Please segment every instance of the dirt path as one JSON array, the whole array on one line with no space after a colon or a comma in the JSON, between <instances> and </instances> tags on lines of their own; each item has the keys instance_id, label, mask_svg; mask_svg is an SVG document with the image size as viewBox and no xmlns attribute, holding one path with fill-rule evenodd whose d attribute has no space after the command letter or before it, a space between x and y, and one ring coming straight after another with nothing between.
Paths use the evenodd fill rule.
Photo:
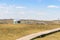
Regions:
<instances>
[{"instance_id":1,"label":"dirt path","mask_svg":"<svg viewBox=\"0 0 60 40\"><path fill-rule=\"evenodd\" d=\"M26 36L16 39L17 40L30 40L39 36L44 35L51 33L53 33L59 31L60 31L60 28L58 28L54 29L45 31L32 34Z\"/></svg>"}]
</instances>

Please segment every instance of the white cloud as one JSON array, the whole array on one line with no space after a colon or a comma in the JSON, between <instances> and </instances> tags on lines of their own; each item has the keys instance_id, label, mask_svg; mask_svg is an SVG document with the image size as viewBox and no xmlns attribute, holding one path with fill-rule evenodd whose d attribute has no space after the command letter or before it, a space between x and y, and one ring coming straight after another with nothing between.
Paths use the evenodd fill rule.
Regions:
<instances>
[{"instance_id":1,"label":"white cloud","mask_svg":"<svg viewBox=\"0 0 60 40\"><path fill-rule=\"evenodd\" d=\"M24 14L24 9L25 11L24 7L25 8L24 6L19 6L13 5L1 4L0 5L0 16L1 20L3 18L18 18L18 16L20 16Z\"/></svg>"},{"instance_id":2,"label":"white cloud","mask_svg":"<svg viewBox=\"0 0 60 40\"><path fill-rule=\"evenodd\" d=\"M11 5L4 4L0 4L0 8L26 8L23 6Z\"/></svg>"},{"instance_id":3,"label":"white cloud","mask_svg":"<svg viewBox=\"0 0 60 40\"><path fill-rule=\"evenodd\" d=\"M24 8L26 7L18 6L15 8Z\"/></svg>"},{"instance_id":4,"label":"white cloud","mask_svg":"<svg viewBox=\"0 0 60 40\"><path fill-rule=\"evenodd\" d=\"M59 8L59 6L51 5L49 5L48 8Z\"/></svg>"}]
</instances>

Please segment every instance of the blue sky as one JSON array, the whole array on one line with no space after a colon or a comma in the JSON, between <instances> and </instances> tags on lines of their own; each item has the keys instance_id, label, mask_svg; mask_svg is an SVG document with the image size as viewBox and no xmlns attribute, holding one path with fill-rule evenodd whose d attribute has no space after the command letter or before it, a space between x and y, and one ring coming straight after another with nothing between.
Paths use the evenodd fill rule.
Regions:
<instances>
[{"instance_id":1,"label":"blue sky","mask_svg":"<svg viewBox=\"0 0 60 40\"><path fill-rule=\"evenodd\" d=\"M0 19L11 19L9 18L16 19L29 19L42 20L57 20L59 18L60 20L60 0L0 0Z\"/></svg>"}]
</instances>

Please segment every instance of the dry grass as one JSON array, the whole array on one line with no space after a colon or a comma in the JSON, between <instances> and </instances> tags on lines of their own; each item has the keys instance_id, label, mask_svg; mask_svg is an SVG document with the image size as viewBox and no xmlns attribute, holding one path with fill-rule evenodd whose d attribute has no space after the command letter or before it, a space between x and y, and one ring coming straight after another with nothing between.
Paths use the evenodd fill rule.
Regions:
<instances>
[{"instance_id":1,"label":"dry grass","mask_svg":"<svg viewBox=\"0 0 60 40\"><path fill-rule=\"evenodd\" d=\"M37 38L33 40L60 40L60 32L55 33L50 35L48 35L42 38Z\"/></svg>"},{"instance_id":2,"label":"dry grass","mask_svg":"<svg viewBox=\"0 0 60 40\"><path fill-rule=\"evenodd\" d=\"M0 24L0 40L16 40L16 39L21 37L27 35L38 32L51 29L60 27L60 25L40 25L36 24L38 25L34 24L33 25L25 24ZM44 40L39 38L37 39L35 40ZM58 32L56 36L60 34ZM47 36L46 38L48 38ZM45 38L43 39L45 40ZM53 35L54 35L54 34L53 33ZM50 37L50 36L49 35L49 37Z\"/></svg>"}]
</instances>

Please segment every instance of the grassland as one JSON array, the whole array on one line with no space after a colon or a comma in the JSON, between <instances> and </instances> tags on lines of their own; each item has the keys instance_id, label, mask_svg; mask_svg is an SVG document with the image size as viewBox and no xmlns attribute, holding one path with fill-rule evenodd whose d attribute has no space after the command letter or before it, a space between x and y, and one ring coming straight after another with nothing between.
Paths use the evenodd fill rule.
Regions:
<instances>
[{"instance_id":1,"label":"grassland","mask_svg":"<svg viewBox=\"0 0 60 40\"><path fill-rule=\"evenodd\" d=\"M42 38L37 38L33 40L60 40L60 32L55 33L50 35L48 35Z\"/></svg>"},{"instance_id":2,"label":"grassland","mask_svg":"<svg viewBox=\"0 0 60 40\"><path fill-rule=\"evenodd\" d=\"M44 25L32 24L28 25L30 24L0 24L0 40L16 40L16 39L24 36L27 35L34 33L40 32L43 31L52 29L56 28L60 28L60 25ZM53 40L53 38L57 39L58 40L59 39L60 40L60 32L56 33L45 37L43 38L38 38L34 40L50 40L51 37L52 39ZM56 36L57 36L57 37L56 38Z\"/></svg>"}]
</instances>

